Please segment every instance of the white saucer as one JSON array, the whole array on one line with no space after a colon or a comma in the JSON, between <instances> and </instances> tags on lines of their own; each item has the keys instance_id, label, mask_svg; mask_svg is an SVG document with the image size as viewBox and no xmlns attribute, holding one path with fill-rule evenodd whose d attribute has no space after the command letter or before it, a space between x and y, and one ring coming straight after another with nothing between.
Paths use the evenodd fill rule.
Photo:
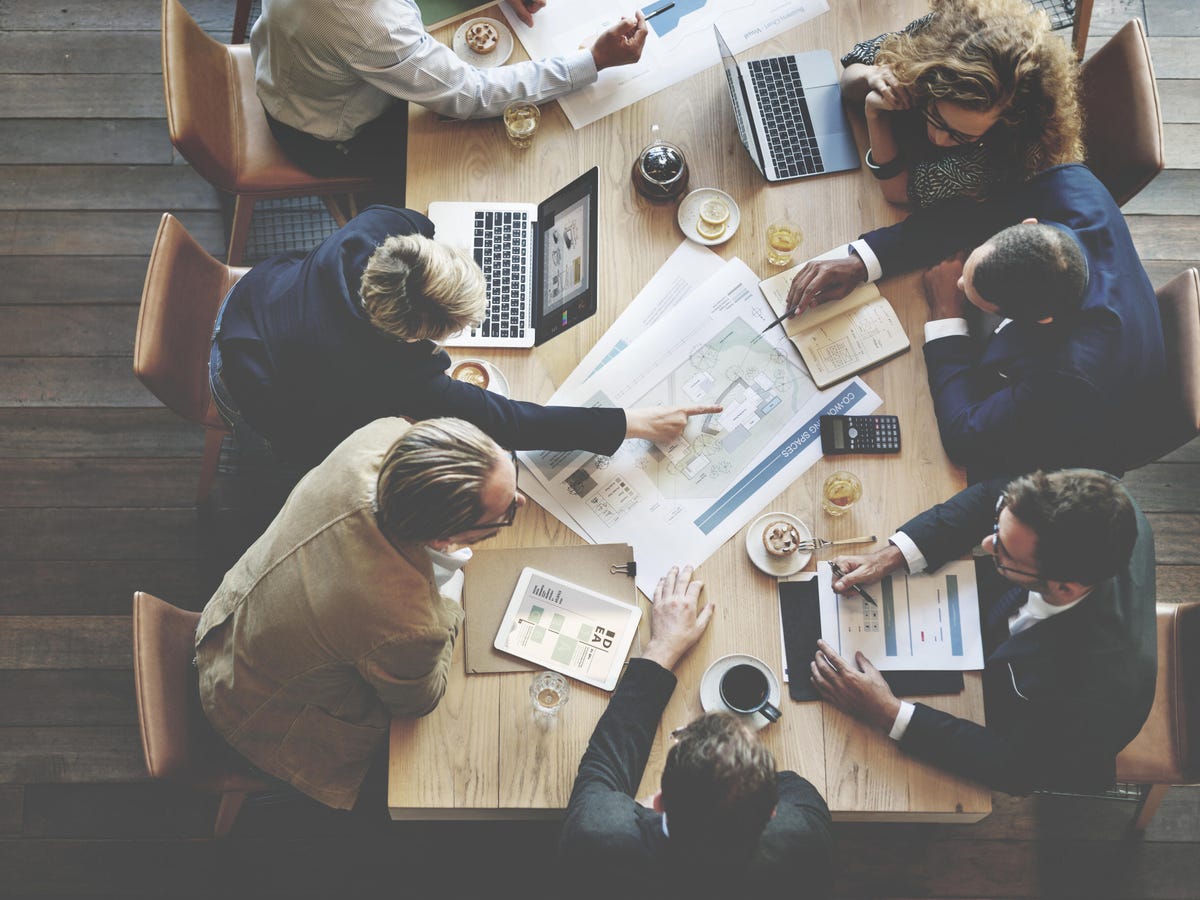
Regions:
<instances>
[{"instance_id":1,"label":"white saucer","mask_svg":"<svg viewBox=\"0 0 1200 900\"><path fill-rule=\"evenodd\" d=\"M472 363L483 367L487 372L489 377L488 390L504 398L510 398L510 388L506 377L500 369L483 359L469 358L453 359L449 372L452 372L455 366L465 363Z\"/></svg>"},{"instance_id":2,"label":"white saucer","mask_svg":"<svg viewBox=\"0 0 1200 900\"><path fill-rule=\"evenodd\" d=\"M723 243L732 237L740 224L740 210L731 196L721 190L710 188L701 188L688 193L680 203L677 213L677 219L679 226L687 238L702 245L713 246ZM725 231L719 238L711 239L702 237L697 230L701 207L704 202L711 199L719 199L725 202L729 208L730 214Z\"/></svg>"},{"instance_id":3,"label":"white saucer","mask_svg":"<svg viewBox=\"0 0 1200 900\"><path fill-rule=\"evenodd\" d=\"M452 42L453 51L463 60L479 68L489 68L499 66L505 63L511 55L514 47L514 36L505 23L489 17L476 17L463 22L456 30ZM482 21L494 26L498 33L497 47L489 54L478 54L466 44L465 34L468 28L475 23Z\"/></svg>"},{"instance_id":4,"label":"white saucer","mask_svg":"<svg viewBox=\"0 0 1200 900\"><path fill-rule=\"evenodd\" d=\"M748 714L732 713L721 699L719 686L721 678L727 670L738 664L750 664L764 672L769 682L768 702L780 709L781 695L780 684L777 677L763 661L746 654L731 654L718 659L709 666L702 677L700 685L700 698L702 707L705 712L730 712L735 715L740 715L749 726L757 730L762 728L771 722L759 712Z\"/></svg>"},{"instance_id":5,"label":"white saucer","mask_svg":"<svg viewBox=\"0 0 1200 900\"><path fill-rule=\"evenodd\" d=\"M804 568L812 557L812 551L799 551L787 557L774 557L767 552L762 540L762 535L766 525L773 521L785 521L793 525L800 534L802 540L812 540L812 535L808 527L793 514L779 512L765 514L752 522L748 527L745 539L747 552L755 566L766 574L781 578L792 575Z\"/></svg>"}]
</instances>

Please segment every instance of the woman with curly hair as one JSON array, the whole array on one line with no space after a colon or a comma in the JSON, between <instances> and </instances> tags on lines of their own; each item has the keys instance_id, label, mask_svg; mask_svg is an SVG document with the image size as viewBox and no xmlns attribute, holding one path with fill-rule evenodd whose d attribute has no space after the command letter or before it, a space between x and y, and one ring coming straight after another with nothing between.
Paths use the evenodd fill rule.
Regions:
<instances>
[{"instance_id":1,"label":"woman with curly hair","mask_svg":"<svg viewBox=\"0 0 1200 900\"><path fill-rule=\"evenodd\" d=\"M1068 44L1050 32L1048 18L1022 0L932 0L932 11L900 31L859 43L843 57L841 85L846 103L863 103L871 146L864 160L890 202L926 206L954 197L984 198L1005 185L1024 180L1052 165L1083 161L1082 120L1078 100L1078 67Z\"/></svg>"}]
</instances>

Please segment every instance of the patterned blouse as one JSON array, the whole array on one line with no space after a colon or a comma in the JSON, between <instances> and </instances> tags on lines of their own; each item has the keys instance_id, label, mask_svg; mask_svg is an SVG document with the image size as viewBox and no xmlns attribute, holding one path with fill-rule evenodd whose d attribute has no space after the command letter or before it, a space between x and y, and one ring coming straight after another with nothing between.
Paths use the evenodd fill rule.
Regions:
<instances>
[{"instance_id":1,"label":"patterned blouse","mask_svg":"<svg viewBox=\"0 0 1200 900\"><path fill-rule=\"evenodd\" d=\"M995 151L997 125L977 143L949 148L939 148L929 142L923 112L915 109L898 112L893 120L898 141L911 155L907 190L910 202L920 207L927 207L943 200L964 196L983 199L998 186L1025 177L1010 164L1002 162L1006 155ZM852 64L874 65L881 44L893 33L884 33L874 38L860 42L840 59L844 68ZM930 13L909 24L903 31L908 34L919 32L929 23L934 13Z\"/></svg>"}]
</instances>

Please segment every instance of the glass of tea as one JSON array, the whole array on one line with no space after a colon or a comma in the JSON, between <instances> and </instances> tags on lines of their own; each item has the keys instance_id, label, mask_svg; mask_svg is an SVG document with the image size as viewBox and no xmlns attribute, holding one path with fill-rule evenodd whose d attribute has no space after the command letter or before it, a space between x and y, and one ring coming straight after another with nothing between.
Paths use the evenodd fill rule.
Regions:
<instances>
[{"instance_id":1,"label":"glass of tea","mask_svg":"<svg viewBox=\"0 0 1200 900\"><path fill-rule=\"evenodd\" d=\"M794 253L802 241L803 236L800 227L791 220L778 220L769 224L767 228L767 261L772 265L780 267L788 266L792 261Z\"/></svg>"},{"instance_id":2,"label":"glass of tea","mask_svg":"<svg viewBox=\"0 0 1200 900\"><path fill-rule=\"evenodd\" d=\"M540 110L534 103L524 100L510 102L504 109L503 118L508 138L513 145L520 149L527 149L532 145L540 120Z\"/></svg>"},{"instance_id":3,"label":"glass of tea","mask_svg":"<svg viewBox=\"0 0 1200 900\"><path fill-rule=\"evenodd\" d=\"M831 516L840 516L846 513L862 496L862 484L858 477L849 471L835 471L825 480L822 490L822 503L824 511Z\"/></svg>"}]
</instances>

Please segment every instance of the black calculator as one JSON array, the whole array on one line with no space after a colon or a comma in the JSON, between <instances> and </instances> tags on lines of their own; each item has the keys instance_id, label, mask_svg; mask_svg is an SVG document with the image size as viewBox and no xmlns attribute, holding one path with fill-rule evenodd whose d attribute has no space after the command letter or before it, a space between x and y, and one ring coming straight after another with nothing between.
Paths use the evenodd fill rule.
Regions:
<instances>
[{"instance_id":1,"label":"black calculator","mask_svg":"<svg viewBox=\"0 0 1200 900\"><path fill-rule=\"evenodd\" d=\"M825 454L873 453L895 453L900 451L900 433L898 417L890 415L846 416L820 416L821 447Z\"/></svg>"}]
</instances>

